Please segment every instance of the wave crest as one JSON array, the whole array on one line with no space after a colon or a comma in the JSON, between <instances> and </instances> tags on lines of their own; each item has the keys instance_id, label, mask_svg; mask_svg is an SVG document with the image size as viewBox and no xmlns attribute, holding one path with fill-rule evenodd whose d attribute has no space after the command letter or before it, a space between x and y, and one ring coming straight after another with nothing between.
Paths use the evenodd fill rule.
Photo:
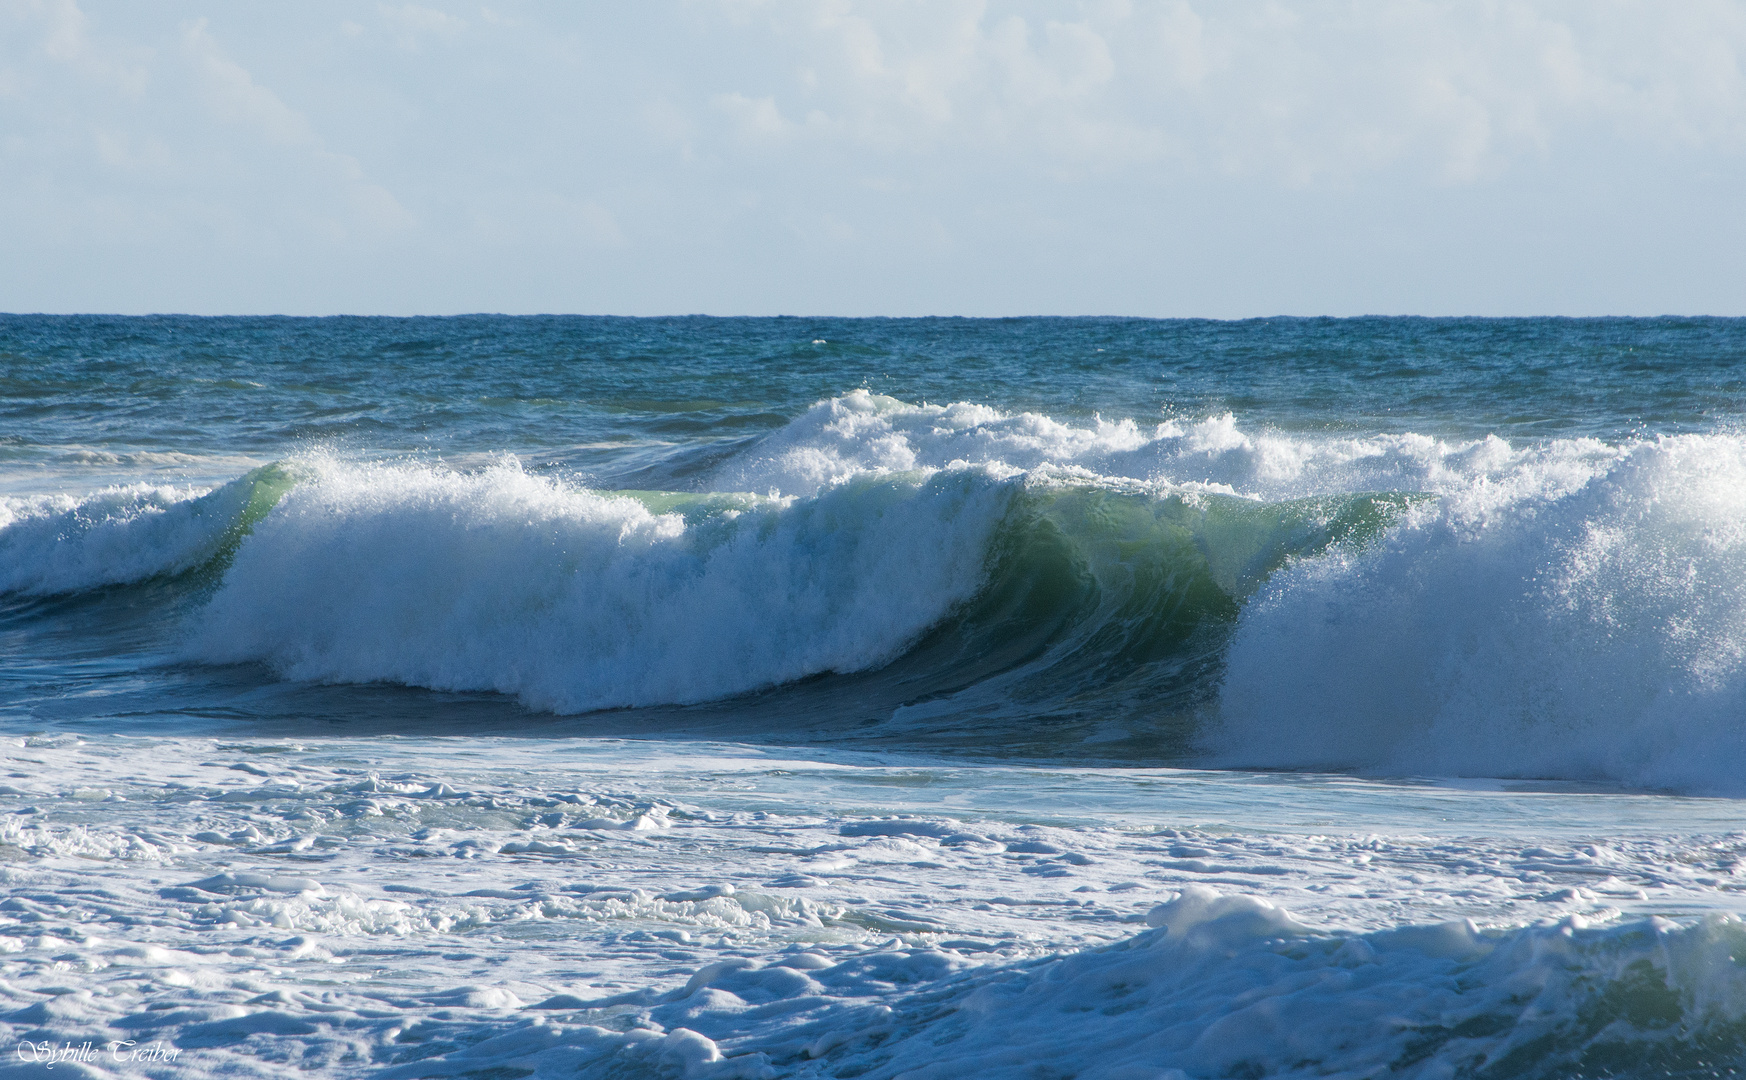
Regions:
<instances>
[{"instance_id":1,"label":"wave crest","mask_svg":"<svg viewBox=\"0 0 1746 1080\"><path fill-rule=\"evenodd\" d=\"M1363 553L1341 552L1293 565L1245 610L1229 650L1219 726L1210 741L1223 761L1276 767L1366 769L1392 772L1599 779L1687 789L1737 790L1746 758L1741 738L1746 711L1746 439L1716 435L1674 437L1632 445L1576 486L1542 474L1542 484L1487 485L1415 508L1387 539Z\"/></svg>"},{"instance_id":2,"label":"wave crest","mask_svg":"<svg viewBox=\"0 0 1746 1080\"><path fill-rule=\"evenodd\" d=\"M40 596L82 592L107 586L131 584L155 577L182 574L229 558L256 522L266 515L296 479L295 471L270 464L211 491L141 484L108 489L86 497L40 496L0 500L0 592Z\"/></svg>"},{"instance_id":3,"label":"wave crest","mask_svg":"<svg viewBox=\"0 0 1746 1080\"><path fill-rule=\"evenodd\" d=\"M390 681L450 690L492 690L516 696L530 706L562 712L710 700L827 672L857 671L887 662L982 584L984 552L1015 488L977 471L871 478L840 485L813 499L593 492L527 474L511 462L468 475L418 466L329 465L290 492L238 552L220 590L199 617L189 655L212 662L266 661L291 678L341 682Z\"/></svg>"}]
</instances>

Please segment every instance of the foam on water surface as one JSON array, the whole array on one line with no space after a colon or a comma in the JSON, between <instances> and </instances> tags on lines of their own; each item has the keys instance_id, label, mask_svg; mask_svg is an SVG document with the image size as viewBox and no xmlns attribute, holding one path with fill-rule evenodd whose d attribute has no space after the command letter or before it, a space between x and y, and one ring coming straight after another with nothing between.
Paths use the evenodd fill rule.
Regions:
<instances>
[{"instance_id":1,"label":"foam on water surface","mask_svg":"<svg viewBox=\"0 0 1746 1080\"><path fill-rule=\"evenodd\" d=\"M1746 1027L1739 896L1746 818L1733 802L1174 771L1008 769L850 756L811 758L735 745L473 739L265 742L66 737L13 741L4 751L0 981L7 1045L174 1046L176 1075L443 1075L646 1076L1034 1075L1039 1062L1065 1075L1361 1075L1385 1067L1404 1075L1568 1075L1570 1070L1739 1062ZM70 1075L142 1075L105 1058Z\"/></svg>"}]
</instances>

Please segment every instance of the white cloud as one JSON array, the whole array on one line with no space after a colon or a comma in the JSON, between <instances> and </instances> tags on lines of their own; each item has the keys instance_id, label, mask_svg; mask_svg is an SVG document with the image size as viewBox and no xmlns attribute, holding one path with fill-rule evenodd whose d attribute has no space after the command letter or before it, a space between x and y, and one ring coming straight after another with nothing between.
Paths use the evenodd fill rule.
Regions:
<instances>
[{"instance_id":1,"label":"white cloud","mask_svg":"<svg viewBox=\"0 0 1746 1080\"><path fill-rule=\"evenodd\" d=\"M772 97L751 98L739 93L717 94L710 100L713 107L728 117L742 138L752 141L780 140L789 134L795 126L782 116Z\"/></svg>"},{"instance_id":2,"label":"white cloud","mask_svg":"<svg viewBox=\"0 0 1746 1080\"><path fill-rule=\"evenodd\" d=\"M319 142L305 118L290 108L272 91L257 84L248 71L225 55L208 30L207 20L199 19L187 25L184 31L184 45L202 77L201 82L208 106L219 120L244 127L272 142L288 146L316 146Z\"/></svg>"},{"instance_id":3,"label":"white cloud","mask_svg":"<svg viewBox=\"0 0 1746 1080\"><path fill-rule=\"evenodd\" d=\"M15 21L22 25L14 45L23 45L28 53L36 53L80 74L85 80L129 97L138 97L145 91L148 81L143 52L138 48L102 49L93 48L88 37L88 19L74 0L14 0L9 6Z\"/></svg>"},{"instance_id":4,"label":"white cloud","mask_svg":"<svg viewBox=\"0 0 1746 1080\"><path fill-rule=\"evenodd\" d=\"M349 0L211 8L200 0L0 0L0 198L8 210L10 266L0 265L0 307L334 310L1103 311L1228 314L1302 310L1614 310L1738 306L1746 292L1746 225L1736 194L1746 178L1746 0L656 0L640 5L543 5L532 0L359 4Z\"/></svg>"},{"instance_id":5,"label":"white cloud","mask_svg":"<svg viewBox=\"0 0 1746 1080\"><path fill-rule=\"evenodd\" d=\"M14 6L26 30L6 58L22 72L8 108L8 127L21 134L11 157L22 166L29 193L14 187L5 193L11 205L29 206L30 229L47 243L80 247L181 236L221 243L262 244L281 230L340 242L359 231L404 231L411 219L391 193L365 175L356 159L330 151L308 120L225 51L205 18L159 26L155 41L114 37L70 0Z\"/></svg>"},{"instance_id":6,"label":"white cloud","mask_svg":"<svg viewBox=\"0 0 1746 1080\"><path fill-rule=\"evenodd\" d=\"M453 39L468 29L465 20L442 11L409 3L398 5L380 4L378 9L383 22L394 32L397 43L404 49L416 50L423 38L430 37Z\"/></svg>"},{"instance_id":7,"label":"white cloud","mask_svg":"<svg viewBox=\"0 0 1746 1080\"><path fill-rule=\"evenodd\" d=\"M724 16L763 28L777 68L796 72L791 84L763 94L722 86L713 100L752 100L771 121L804 105L832 121L809 126L814 137L913 150L951 146L982 155L995 145L1027 159L1043 153L1114 164L1175 154L1179 164L1223 175L1259 176L1292 185L1349 182L1365 172L1406 165L1443 182L1468 183L1494 176L1514 162L1539 158L1562 131L1597 125L1625 137L1740 151L1746 110L1739 59L1746 44L1746 8L1723 2L1672 5L1376 0L1358 3L1190 3L1180 0L1086 5L1074 22L1008 12L1008 7L976 3L896 4L822 0L757 6L723 0Z\"/></svg>"},{"instance_id":8,"label":"white cloud","mask_svg":"<svg viewBox=\"0 0 1746 1080\"><path fill-rule=\"evenodd\" d=\"M184 27L183 44L193 61L206 104L217 119L294 153L293 168L310 188L337 188L340 203L331 209L319 210L312 216L320 231L332 239L343 239L351 229L402 230L413 224L411 215L387 189L369 179L356 159L329 151L304 115L289 107L275 92L257 83L250 73L226 54L209 31L207 21L201 18Z\"/></svg>"},{"instance_id":9,"label":"white cloud","mask_svg":"<svg viewBox=\"0 0 1746 1080\"><path fill-rule=\"evenodd\" d=\"M40 47L46 55L64 62L73 62L82 58L88 49L85 37L86 19L73 0L37 0L32 2L15 5L15 10L42 16L47 26L40 39Z\"/></svg>"}]
</instances>

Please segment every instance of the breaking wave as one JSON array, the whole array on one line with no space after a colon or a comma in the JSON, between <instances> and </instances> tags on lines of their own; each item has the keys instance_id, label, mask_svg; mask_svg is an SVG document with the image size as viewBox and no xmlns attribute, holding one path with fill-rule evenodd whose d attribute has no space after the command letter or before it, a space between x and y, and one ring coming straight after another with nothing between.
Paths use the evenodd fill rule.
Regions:
<instances>
[{"instance_id":1,"label":"breaking wave","mask_svg":"<svg viewBox=\"0 0 1746 1080\"><path fill-rule=\"evenodd\" d=\"M899 730L953 730L997 753L1021 729L1140 754L1249 766L1586 779L1693 790L1738 790L1746 751L1746 440L1725 432L1628 441L1452 442L1417 435L1343 436L1244 431L1229 415L1194 423L1070 422L970 404L910 405L858 391L822 403L722 464L692 492L601 491L527 471L511 458L469 473L419 463L365 464L315 455L267 467L207 493L138 485L88 497L13 499L0 508L0 590L17 595L67 594L173 577L203 597L184 629L184 656L207 662L263 661L290 679L497 691L557 713L715 702L785 686L827 692Z\"/></svg>"}]
</instances>

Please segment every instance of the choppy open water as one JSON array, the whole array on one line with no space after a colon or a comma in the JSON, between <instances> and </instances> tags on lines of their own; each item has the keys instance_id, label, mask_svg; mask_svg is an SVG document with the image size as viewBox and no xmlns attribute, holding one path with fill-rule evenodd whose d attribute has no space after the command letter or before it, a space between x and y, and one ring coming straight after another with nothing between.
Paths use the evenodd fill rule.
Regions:
<instances>
[{"instance_id":1,"label":"choppy open water","mask_svg":"<svg viewBox=\"0 0 1746 1080\"><path fill-rule=\"evenodd\" d=\"M1711 1076L1746 1063L1746 342L1744 320L1016 320L222 319L0 317L0 768L0 1075L1010 1078Z\"/></svg>"}]
</instances>

